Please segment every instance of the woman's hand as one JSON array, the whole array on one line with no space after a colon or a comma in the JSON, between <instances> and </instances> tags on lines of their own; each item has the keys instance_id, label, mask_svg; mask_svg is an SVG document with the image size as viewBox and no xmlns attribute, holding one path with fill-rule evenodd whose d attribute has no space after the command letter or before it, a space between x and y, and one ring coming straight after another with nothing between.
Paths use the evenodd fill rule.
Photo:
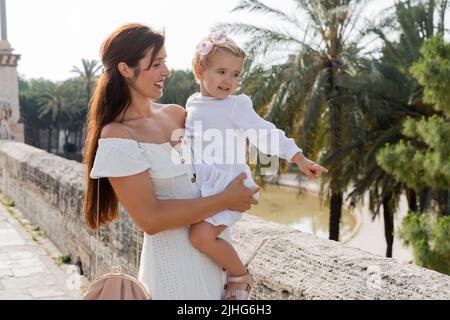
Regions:
<instances>
[{"instance_id":1,"label":"woman's hand","mask_svg":"<svg viewBox=\"0 0 450 320\"><path fill-rule=\"evenodd\" d=\"M319 165L305 157L302 153L299 152L293 157L292 162L294 162L301 171L307 176L310 181L312 181L319 177L322 173L327 173L328 171L327 169Z\"/></svg>"},{"instance_id":2,"label":"woman's hand","mask_svg":"<svg viewBox=\"0 0 450 320\"><path fill-rule=\"evenodd\" d=\"M235 211L243 212L250 209L252 204L257 205L258 201L254 199L253 195L259 191L259 186L251 189L244 186L243 183L247 177L246 173L242 173L233 180L225 190L224 193L226 196L228 203L228 209Z\"/></svg>"}]
</instances>

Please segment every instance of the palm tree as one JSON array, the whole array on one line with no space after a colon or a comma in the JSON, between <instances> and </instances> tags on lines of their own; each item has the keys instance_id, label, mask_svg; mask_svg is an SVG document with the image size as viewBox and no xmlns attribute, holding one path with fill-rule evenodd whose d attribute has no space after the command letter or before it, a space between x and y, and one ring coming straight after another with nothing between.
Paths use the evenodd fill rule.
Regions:
<instances>
[{"instance_id":1,"label":"palm tree","mask_svg":"<svg viewBox=\"0 0 450 320\"><path fill-rule=\"evenodd\" d=\"M364 154L362 166L364 170L362 175L358 178L354 188L349 195L352 199L352 203L363 199L365 192L369 191L369 203L374 219L380 212L380 207L384 208L383 212L387 245L386 256L391 257L394 238L394 215L401 194L405 192L410 210L414 212L419 211L423 212L429 207L431 199L431 188L424 188L418 199L414 190L398 180L381 168L377 160L377 156L387 143L394 145L407 138L402 133L403 123L407 117L416 118L433 115L436 111L422 101L422 88L409 72L412 65L420 56L419 50L424 42L443 26L442 20L435 26L434 18L436 10L445 14L439 17L445 16L446 1L442 1L436 5L435 1L419 2L404 1L396 3L389 11L394 10L380 25L368 29L380 37L384 44L382 51L382 58L378 59L373 58L367 68L366 77L357 83L350 84L353 89L363 95L360 104L365 107L366 118L368 123L365 143L367 150ZM399 41L389 41L385 31L400 33Z\"/></svg>"},{"instance_id":2,"label":"palm tree","mask_svg":"<svg viewBox=\"0 0 450 320\"><path fill-rule=\"evenodd\" d=\"M40 136L40 129L46 128L45 123L45 118L44 120L39 117L39 105L38 101L39 97L39 94L30 91L26 89L20 91L19 97L20 115L20 122L24 124L25 142L26 143L39 148L41 147Z\"/></svg>"},{"instance_id":3,"label":"palm tree","mask_svg":"<svg viewBox=\"0 0 450 320\"><path fill-rule=\"evenodd\" d=\"M73 66L71 72L77 73L83 80L88 99L90 100L97 78L97 73L102 67L97 60L92 60L82 59L82 68L76 67L78 66Z\"/></svg>"},{"instance_id":4,"label":"palm tree","mask_svg":"<svg viewBox=\"0 0 450 320\"><path fill-rule=\"evenodd\" d=\"M81 140L88 110L87 102L88 100L87 92L83 91L84 83L83 78L79 77L66 80L63 85L64 89L63 94L65 98L64 111L61 123L64 130L65 140L65 148L63 149L69 148L81 150ZM71 141L68 140L72 137Z\"/></svg>"},{"instance_id":5,"label":"palm tree","mask_svg":"<svg viewBox=\"0 0 450 320\"><path fill-rule=\"evenodd\" d=\"M445 18L449 3L447 0L433 0L411 1L407 1L397 2L393 8L395 10L390 19L386 19L380 26L376 26L370 29L373 32L378 35L383 42L383 64L395 67L399 73L403 74L403 81L405 89L403 91L403 99L408 101L408 108L417 112L422 116L430 117L439 114L431 105L424 102L423 95L423 88L411 73L411 66L418 61L420 57L420 50L425 42L438 33L442 34L446 31L445 26ZM430 188L424 188L419 196L420 208L420 212L426 211L430 204L432 194ZM396 35L400 34L399 40L391 41L387 35L393 33ZM415 198L414 191L409 191L407 196L412 194L411 201Z\"/></svg>"},{"instance_id":6,"label":"palm tree","mask_svg":"<svg viewBox=\"0 0 450 320\"><path fill-rule=\"evenodd\" d=\"M446 11L449 5L448 0L422 0L416 1L406 0L401 2L398 1L390 10L395 10L388 18L383 20L380 24L369 28L368 31L378 35L383 42L383 46L382 53L385 61L394 66L400 71L407 75L407 82L409 90L410 107L416 108L422 111L426 110L430 115L434 115L434 109L422 101L423 88L419 85L417 81L410 73L410 67L420 59L420 50L423 44L437 33L443 33L445 29L445 19ZM390 40L388 34L399 36L399 40Z\"/></svg>"},{"instance_id":7,"label":"palm tree","mask_svg":"<svg viewBox=\"0 0 450 320\"><path fill-rule=\"evenodd\" d=\"M387 244L386 256L391 258L394 239L394 214L398 207L401 194L406 191L409 206L411 210L416 210L416 199L411 197L415 195L413 190L409 189L405 184L398 181L391 175L384 171L377 162L376 158L381 149L388 143L396 143L405 137L401 133L403 122L408 116L417 117L424 115L409 106L408 101L409 89L407 76L391 65L381 61L372 60L367 62L366 68L362 69L357 79L349 79L345 82L349 90L353 90L358 103L363 110L365 121L365 135L355 137L355 142L363 146L361 156L357 160L361 169L354 179L355 183L347 199L351 199L351 206L355 206L359 202L363 202L365 195L369 194L369 207L374 220L380 213L382 207L385 229L385 236ZM344 175L351 174L352 168L344 168Z\"/></svg>"},{"instance_id":8,"label":"palm tree","mask_svg":"<svg viewBox=\"0 0 450 320\"><path fill-rule=\"evenodd\" d=\"M51 121L48 125L49 134L48 139L47 151L51 153L52 137L52 132L54 128L57 134L56 145L56 153L59 153L59 136L60 132L61 120L63 116L65 99L64 100L63 85L61 84L55 84L47 91L42 93L39 99L40 108L39 109L39 117L42 118L46 117L50 117Z\"/></svg>"},{"instance_id":9,"label":"palm tree","mask_svg":"<svg viewBox=\"0 0 450 320\"><path fill-rule=\"evenodd\" d=\"M351 77L358 74L361 57L355 33L364 5L369 1L359 0L297 0L299 13L306 14L306 23L301 23L297 17L268 6L257 0L242 0L233 11L246 11L270 15L279 19L281 25L286 25L285 29L258 26L244 23L222 24L214 27L231 33L248 35L250 39L246 48L253 62L243 80L247 83L242 87L253 98L257 109L266 113L266 118L296 138L307 157L314 159L319 158L321 150L327 150L320 161L324 165L328 164L326 160L339 153L340 163L336 161L329 163L330 174L322 179L322 186L328 185L327 199L330 203L330 239L338 241L344 190L357 172L353 171L351 175L343 176L342 163L347 163L357 171L356 162L350 161L359 155L356 144L351 148L342 149L353 137L363 134L361 111L354 98L343 85L344 75ZM276 54L279 48L283 51L290 50L295 57L277 67L267 69L255 63L265 54Z\"/></svg>"}]
</instances>

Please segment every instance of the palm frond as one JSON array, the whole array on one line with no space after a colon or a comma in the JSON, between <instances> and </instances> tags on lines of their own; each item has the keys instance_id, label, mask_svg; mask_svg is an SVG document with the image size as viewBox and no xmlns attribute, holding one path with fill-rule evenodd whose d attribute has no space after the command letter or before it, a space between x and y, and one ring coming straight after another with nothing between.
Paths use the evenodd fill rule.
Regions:
<instances>
[{"instance_id":1,"label":"palm frond","mask_svg":"<svg viewBox=\"0 0 450 320\"><path fill-rule=\"evenodd\" d=\"M317 139L318 125L321 117L323 113L324 97L324 93L323 91L324 85L328 80L328 72L324 69L318 73L315 81L308 98L308 104L306 110L305 117L303 122L302 135L301 133L302 141L302 148L305 154L310 155L314 147L314 143Z\"/></svg>"},{"instance_id":2,"label":"palm frond","mask_svg":"<svg viewBox=\"0 0 450 320\"><path fill-rule=\"evenodd\" d=\"M251 97L256 111L259 113L265 112L274 95L279 89L285 79L285 71L290 66L284 65L274 66L268 69L265 69L261 66L256 67L244 75L240 92L245 93Z\"/></svg>"},{"instance_id":3,"label":"palm frond","mask_svg":"<svg viewBox=\"0 0 450 320\"><path fill-rule=\"evenodd\" d=\"M222 30L226 33L240 35L250 35L250 38L246 45L246 51L261 53L265 54L270 49L276 49L283 45L286 46L291 46L293 45L298 47L302 45L302 42L292 35L286 32L279 30L261 27L244 23L223 23L215 25L212 29L215 30Z\"/></svg>"},{"instance_id":4,"label":"palm frond","mask_svg":"<svg viewBox=\"0 0 450 320\"><path fill-rule=\"evenodd\" d=\"M378 153L386 144L398 141L400 136L399 133L401 129L402 125L401 124L394 125L390 128L386 130L381 130L378 132L373 132L369 133L368 137L373 137L376 139L372 142L368 139L371 144L364 156L364 160L367 164L372 162L376 163L376 157Z\"/></svg>"},{"instance_id":5,"label":"palm frond","mask_svg":"<svg viewBox=\"0 0 450 320\"><path fill-rule=\"evenodd\" d=\"M233 8L231 12L245 11L271 15L283 21L289 22L299 27L300 25L297 19L293 16L291 16L284 12L275 8L266 5L258 0L243 0L234 8Z\"/></svg>"}]
</instances>

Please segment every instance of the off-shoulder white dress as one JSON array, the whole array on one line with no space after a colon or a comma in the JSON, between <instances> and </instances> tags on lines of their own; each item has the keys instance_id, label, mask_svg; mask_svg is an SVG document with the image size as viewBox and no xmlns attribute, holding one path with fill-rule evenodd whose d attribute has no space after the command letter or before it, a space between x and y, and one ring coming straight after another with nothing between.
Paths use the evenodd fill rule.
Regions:
<instances>
[{"instance_id":1,"label":"off-shoulder white dress","mask_svg":"<svg viewBox=\"0 0 450 320\"><path fill-rule=\"evenodd\" d=\"M149 290L153 299L177 300L182 299L190 300L196 299L219 300L223 298L225 284L227 279L226 273L208 257L192 247L188 237L189 227L183 227L152 235L144 234L144 238L138 277ZM120 177L134 175L147 170L155 188L155 195L157 199L192 199L202 197L195 181L192 161L185 161L182 147L178 153L169 143L159 144L139 143L131 139L113 138L100 139L93 168L90 174L90 178L111 177ZM231 235L228 227L219 237L231 242Z\"/></svg>"}]
</instances>

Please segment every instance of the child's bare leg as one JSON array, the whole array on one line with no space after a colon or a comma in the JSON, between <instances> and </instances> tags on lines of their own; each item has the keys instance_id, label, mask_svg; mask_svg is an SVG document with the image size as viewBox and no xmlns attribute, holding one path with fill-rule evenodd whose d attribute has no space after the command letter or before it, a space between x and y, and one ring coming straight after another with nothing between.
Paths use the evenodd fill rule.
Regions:
<instances>
[{"instance_id":1,"label":"child's bare leg","mask_svg":"<svg viewBox=\"0 0 450 320\"><path fill-rule=\"evenodd\" d=\"M231 244L225 240L218 238L218 235L228 227L226 226L214 226L206 222L201 222L191 226L189 235L192 245L201 252L208 256L217 264L225 269L232 277L244 275L247 271L245 266L241 261L237 253Z\"/></svg>"}]
</instances>

